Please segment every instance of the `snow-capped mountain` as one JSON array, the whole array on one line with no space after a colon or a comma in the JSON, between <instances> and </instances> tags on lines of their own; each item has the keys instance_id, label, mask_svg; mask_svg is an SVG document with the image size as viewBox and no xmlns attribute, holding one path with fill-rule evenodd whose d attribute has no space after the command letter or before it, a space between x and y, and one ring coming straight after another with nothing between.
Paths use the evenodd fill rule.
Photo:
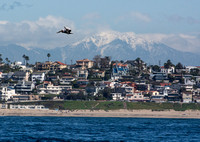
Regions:
<instances>
[{"instance_id":1,"label":"snow-capped mountain","mask_svg":"<svg viewBox=\"0 0 200 142\"><path fill-rule=\"evenodd\" d=\"M98 34L92 36L88 38L83 39L83 40L73 44L73 46L77 46L78 44L85 43L89 43L91 42L96 45L95 46L100 48L101 47L106 45L117 39L127 43L128 44L134 49L136 48L136 45L141 45L145 48L147 44L151 44L153 42L151 41L147 41L143 39L138 37L132 32L122 33L113 31L109 31L107 32L102 32Z\"/></svg>"},{"instance_id":2,"label":"snow-capped mountain","mask_svg":"<svg viewBox=\"0 0 200 142\"><path fill-rule=\"evenodd\" d=\"M147 63L150 64L158 64L160 60L162 64L168 60L169 59L175 64L179 62L183 63L185 65L198 65L200 60L198 55L191 53L178 51L165 45L165 44L152 41L148 41L142 38L131 32L123 33L115 32L109 31L111 32L103 32L84 39L69 46L67 46L62 49L66 52L63 53L66 55L62 56L67 58L65 59L78 59L87 58L91 59L96 55L107 56L111 56L112 60L133 60L139 57Z\"/></svg>"},{"instance_id":3,"label":"snow-capped mountain","mask_svg":"<svg viewBox=\"0 0 200 142\"><path fill-rule=\"evenodd\" d=\"M41 61L42 62L47 60L47 53L51 54L50 60L54 61L58 60L66 63L70 63L72 59L74 63L77 60L86 58L91 59L96 55L107 56L111 56L111 60L133 60L139 57L143 60L148 64L156 64L158 65L160 61L162 66L169 58L175 65L180 62L184 65L200 65L200 60L199 55L187 52L182 52L174 49L162 43L151 41L146 40L135 34L131 32L123 33L110 31L108 32L102 32L86 38L82 40L64 47L57 48L49 50L40 49L36 48L29 50L19 46L14 45L4 46L0 46L0 54L2 54L4 58L8 57L12 61L23 61L22 55L25 54L29 56L30 60L29 62L33 63L37 61Z\"/></svg>"}]
</instances>

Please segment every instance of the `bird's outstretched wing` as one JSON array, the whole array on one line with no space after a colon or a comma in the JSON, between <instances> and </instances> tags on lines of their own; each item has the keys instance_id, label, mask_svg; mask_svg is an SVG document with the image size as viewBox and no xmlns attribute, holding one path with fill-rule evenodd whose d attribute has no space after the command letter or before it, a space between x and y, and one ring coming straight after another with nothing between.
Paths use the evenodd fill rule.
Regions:
<instances>
[{"instance_id":1,"label":"bird's outstretched wing","mask_svg":"<svg viewBox=\"0 0 200 142\"><path fill-rule=\"evenodd\" d=\"M58 33L62 32L62 30L61 30L56 33Z\"/></svg>"},{"instance_id":2,"label":"bird's outstretched wing","mask_svg":"<svg viewBox=\"0 0 200 142\"><path fill-rule=\"evenodd\" d=\"M67 30L72 30L69 28L64 26L64 29Z\"/></svg>"}]
</instances>

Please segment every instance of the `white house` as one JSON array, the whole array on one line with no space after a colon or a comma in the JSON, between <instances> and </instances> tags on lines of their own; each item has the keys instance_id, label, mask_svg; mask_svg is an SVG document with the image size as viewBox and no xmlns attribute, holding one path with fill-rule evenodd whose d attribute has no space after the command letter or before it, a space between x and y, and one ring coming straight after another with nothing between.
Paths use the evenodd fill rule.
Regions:
<instances>
[{"instance_id":1,"label":"white house","mask_svg":"<svg viewBox=\"0 0 200 142\"><path fill-rule=\"evenodd\" d=\"M44 110L42 109L47 110L49 109L44 107L46 106L40 105L15 105L11 104L10 107L10 109L37 109L42 110L40 109Z\"/></svg>"},{"instance_id":2,"label":"white house","mask_svg":"<svg viewBox=\"0 0 200 142\"><path fill-rule=\"evenodd\" d=\"M59 83L63 85L68 85L72 83L70 82L72 82L76 79L74 77L70 76L64 76L59 79Z\"/></svg>"},{"instance_id":3,"label":"white house","mask_svg":"<svg viewBox=\"0 0 200 142\"><path fill-rule=\"evenodd\" d=\"M4 87L0 87L0 100L3 100L8 101L6 100L11 99L12 96L15 95L15 89L14 88Z\"/></svg>"},{"instance_id":4,"label":"white house","mask_svg":"<svg viewBox=\"0 0 200 142\"><path fill-rule=\"evenodd\" d=\"M67 90L72 89L72 86L54 86L53 84L49 84L44 88L39 88L38 90L38 94L58 94L56 95L63 93L63 91Z\"/></svg>"},{"instance_id":5,"label":"white house","mask_svg":"<svg viewBox=\"0 0 200 142\"><path fill-rule=\"evenodd\" d=\"M45 72L33 72L31 76L31 80L34 82L38 81L43 82L45 79Z\"/></svg>"},{"instance_id":6,"label":"white house","mask_svg":"<svg viewBox=\"0 0 200 142\"><path fill-rule=\"evenodd\" d=\"M23 62L17 61L13 62L15 63L11 63L11 67L15 68L16 67L20 67L18 68L24 69L27 67L21 63Z\"/></svg>"},{"instance_id":7,"label":"white house","mask_svg":"<svg viewBox=\"0 0 200 142\"><path fill-rule=\"evenodd\" d=\"M112 99L116 101L119 100L124 100L124 96L122 96L122 93L111 93L112 97Z\"/></svg>"},{"instance_id":8,"label":"white house","mask_svg":"<svg viewBox=\"0 0 200 142\"><path fill-rule=\"evenodd\" d=\"M161 69L161 73L171 74L175 72L175 68L174 67L166 68L165 69L162 65Z\"/></svg>"},{"instance_id":9,"label":"white house","mask_svg":"<svg viewBox=\"0 0 200 142\"><path fill-rule=\"evenodd\" d=\"M125 99L125 100L130 101L145 101L144 96L141 92L134 92L134 94L126 94Z\"/></svg>"}]
</instances>

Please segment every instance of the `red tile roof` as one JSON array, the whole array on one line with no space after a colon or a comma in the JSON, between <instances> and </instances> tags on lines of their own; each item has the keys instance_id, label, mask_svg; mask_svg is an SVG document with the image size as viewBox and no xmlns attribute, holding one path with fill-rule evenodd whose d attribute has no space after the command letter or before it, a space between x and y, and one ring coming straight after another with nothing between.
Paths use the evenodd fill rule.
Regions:
<instances>
[{"instance_id":1,"label":"red tile roof","mask_svg":"<svg viewBox=\"0 0 200 142\"><path fill-rule=\"evenodd\" d=\"M57 61L55 62L61 65L67 65L59 61Z\"/></svg>"},{"instance_id":2,"label":"red tile roof","mask_svg":"<svg viewBox=\"0 0 200 142\"><path fill-rule=\"evenodd\" d=\"M117 63L117 67L118 66L127 67L127 64ZM113 65L114 67L116 64L115 62Z\"/></svg>"}]
</instances>

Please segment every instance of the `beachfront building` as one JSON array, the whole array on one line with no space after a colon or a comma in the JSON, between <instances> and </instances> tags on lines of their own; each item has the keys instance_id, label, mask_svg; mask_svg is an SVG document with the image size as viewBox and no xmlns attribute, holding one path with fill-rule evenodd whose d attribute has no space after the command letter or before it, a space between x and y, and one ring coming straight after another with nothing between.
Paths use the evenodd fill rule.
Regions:
<instances>
[{"instance_id":1,"label":"beachfront building","mask_svg":"<svg viewBox=\"0 0 200 142\"><path fill-rule=\"evenodd\" d=\"M192 102L193 94L192 92L185 92L187 91L181 93L182 95L182 99L183 103L191 103Z\"/></svg>"},{"instance_id":2,"label":"beachfront building","mask_svg":"<svg viewBox=\"0 0 200 142\"><path fill-rule=\"evenodd\" d=\"M122 93L111 93L112 97L113 100L117 101L124 100L124 95L123 97Z\"/></svg>"},{"instance_id":3,"label":"beachfront building","mask_svg":"<svg viewBox=\"0 0 200 142\"><path fill-rule=\"evenodd\" d=\"M15 102L26 101L39 100L40 100L40 96L38 95L22 95L18 94L20 95L13 95L11 99L11 100Z\"/></svg>"},{"instance_id":4,"label":"beachfront building","mask_svg":"<svg viewBox=\"0 0 200 142\"><path fill-rule=\"evenodd\" d=\"M38 109L40 110L43 109L47 110L49 109L44 107L46 106L40 105L18 105L10 104L10 109L32 109L37 110L35 109L39 110Z\"/></svg>"}]
</instances>

